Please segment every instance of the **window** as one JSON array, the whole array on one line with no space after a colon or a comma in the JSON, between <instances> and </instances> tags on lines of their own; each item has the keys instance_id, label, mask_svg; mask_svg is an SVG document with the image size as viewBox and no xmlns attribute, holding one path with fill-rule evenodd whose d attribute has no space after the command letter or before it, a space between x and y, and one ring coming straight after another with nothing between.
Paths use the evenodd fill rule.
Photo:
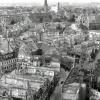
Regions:
<instances>
[{"instance_id":1,"label":"window","mask_svg":"<svg viewBox=\"0 0 100 100\"><path fill-rule=\"evenodd\" d=\"M6 65L6 61L4 61L4 65Z\"/></svg>"},{"instance_id":2,"label":"window","mask_svg":"<svg viewBox=\"0 0 100 100\"><path fill-rule=\"evenodd\" d=\"M10 55L6 55L6 58L10 57L8 56Z\"/></svg>"},{"instance_id":3,"label":"window","mask_svg":"<svg viewBox=\"0 0 100 100\"><path fill-rule=\"evenodd\" d=\"M63 82L65 81L61 81L61 84L65 83Z\"/></svg>"},{"instance_id":4,"label":"window","mask_svg":"<svg viewBox=\"0 0 100 100\"><path fill-rule=\"evenodd\" d=\"M14 64L14 67L16 67L16 64Z\"/></svg>"},{"instance_id":5,"label":"window","mask_svg":"<svg viewBox=\"0 0 100 100\"><path fill-rule=\"evenodd\" d=\"M16 63L16 58L14 60Z\"/></svg>"},{"instance_id":6,"label":"window","mask_svg":"<svg viewBox=\"0 0 100 100\"><path fill-rule=\"evenodd\" d=\"M6 60L6 55L4 57Z\"/></svg>"},{"instance_id":7,"label":"window","mask_svg":"<svg viewBox=\"0 0 100 100\"><path fill-rule=\"evenodd\" d=\"M13 67L15 65L12 65L12 69Z\"/></svg>"},{"instance_id":8,"label":"window","mask_svg":"<svg viewBox=\"0 0 100 100\"><path fill-rule=\"evenodd\" d=\"M8 60L6 63L8 64Z\"/></svg>"},{"instance_id":9,"label":"window","mask_svg":"<svg viewBox=\"0 0 100 100\"><path fill-rule=\"evenodd\" d=\"M13 63L13 60L11 58L11 63Z\"/></svg>"},{"instance_id":10,"label":"window","mask_svg":"<svg viewBox=\"0 0 100 100\"><path fill-rule=\"evenodd\" d=\"M15 62L15 59L13 59L13 62Z\"/></svg>"}]
</instances>

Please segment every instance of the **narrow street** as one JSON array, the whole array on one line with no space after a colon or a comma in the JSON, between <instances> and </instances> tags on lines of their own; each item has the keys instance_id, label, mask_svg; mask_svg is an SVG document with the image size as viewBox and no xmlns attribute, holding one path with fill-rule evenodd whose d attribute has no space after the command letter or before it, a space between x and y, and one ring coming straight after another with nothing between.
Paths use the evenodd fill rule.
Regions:
<instances>
[{"instance_id":1,"label":"narrow street","mask_svg":"<svg viewBox=\"0 0 100 100\"><path fill-rule=\"evenodd\" d=\"M64 82L67 77L69 73L70 72L65 72L64 69L61 69L61 77L59 81L59 85L56 86L58 87L56 87L54 92L51 97L50 100L62 100L61 89L62 91L62 84L61 83L63 80ZM87 69L94 69L95 67L95 65L97 61L97 59L100 59L100 50L97 55L97 56L94 61L89 63L89 62L84 63L84 68Z\"/></svg>"},{"instance_id":2,"label":"narrow street","mask_svg":"<svg viewBox=\"0 0 100 100\"><path fill-rule=\"evenodd\" d=\"M66 71L65 73L64 69L61 69L61 77L59 81L59 83L55 89L55 90L50 99L51 100L62 100L62 96L61 94L62 88L62 84L61 83L63 80L64 82L67 76L68 76L69 72Z\"/></svg>"}]
</instances>

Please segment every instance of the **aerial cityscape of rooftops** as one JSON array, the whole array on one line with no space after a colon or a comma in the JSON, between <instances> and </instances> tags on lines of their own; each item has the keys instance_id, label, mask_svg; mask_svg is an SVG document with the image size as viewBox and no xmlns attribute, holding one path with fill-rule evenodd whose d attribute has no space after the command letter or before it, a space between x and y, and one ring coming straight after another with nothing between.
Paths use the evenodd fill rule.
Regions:
<instances>
[{"instance_id":1,"label":"aerial cityscape of rooftops","mask_svg":"<svg viewBox=\"0 0 100 100\"><path fill-rule=\"evenodd\" d=\"M79 4L64 4L60 2L54 5L49 5L48 0L44 0L44 5L38 6L0 6L0 100L100 100L100 3Z\"/></svg>"}]
</instances>

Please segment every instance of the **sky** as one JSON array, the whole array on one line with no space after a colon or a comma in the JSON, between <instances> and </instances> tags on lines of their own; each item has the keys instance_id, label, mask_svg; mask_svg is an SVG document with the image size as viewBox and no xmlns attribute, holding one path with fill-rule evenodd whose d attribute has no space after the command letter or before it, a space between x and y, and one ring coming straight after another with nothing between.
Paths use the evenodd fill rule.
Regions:
<instances>
[{"instance_id":1,"label":"sky","mask_svg":"<svg viewBox=\"0 0 100 100\"><path fill-rule=\"evenodd\" d=\"M44 3L44 0L0 0L0 4L13 4L14 2L14 4L27 3L32 3L30 4L35 3L39 4L37 3L42 4ZM75 3L86 3L95 2L99 2L100 4L100 0L48 0L48 4L54 4L52 3L62 2Z\"/></svg>"}]
</instances>

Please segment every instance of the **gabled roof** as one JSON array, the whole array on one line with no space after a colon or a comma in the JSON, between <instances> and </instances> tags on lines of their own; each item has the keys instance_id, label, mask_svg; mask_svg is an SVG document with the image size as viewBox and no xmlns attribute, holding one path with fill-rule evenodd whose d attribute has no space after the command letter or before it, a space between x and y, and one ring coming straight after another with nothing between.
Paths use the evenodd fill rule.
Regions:
<instances>
[{"instance_id":1,"label":"gabled roof","mask_svg":"<svg viewBox=\"0 0 100 100\"><path fill-rule=\"evenodd\" d=\"M29 55L33 52L37 50L38 48L34 42L30 39L29 40L23 41L23 43L21 47L20 46L20 50L24 52L26 54L24 55Z\"/></svg>"}]
</instances>

